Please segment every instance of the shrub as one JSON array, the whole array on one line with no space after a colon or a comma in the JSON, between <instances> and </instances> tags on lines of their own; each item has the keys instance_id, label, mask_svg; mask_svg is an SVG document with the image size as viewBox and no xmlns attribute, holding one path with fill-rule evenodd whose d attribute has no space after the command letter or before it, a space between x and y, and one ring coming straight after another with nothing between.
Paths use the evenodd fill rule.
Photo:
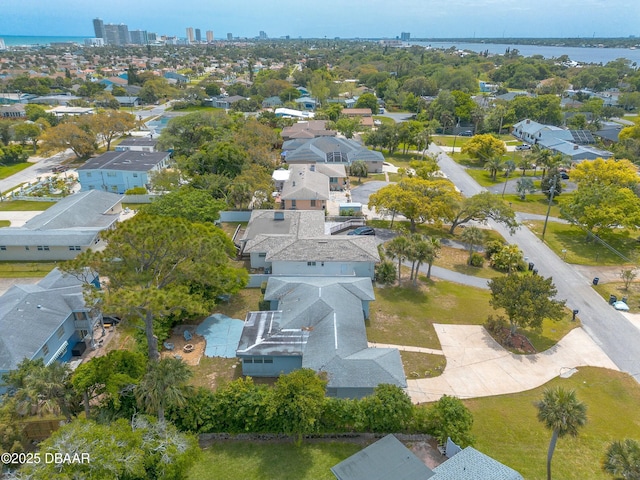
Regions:
<instances>
[{"instance_id":1,"label":"shrub","mask_svg":"<svg viewBox=\"0 0 640 480\"><path fill-rule=\"evenodd\" d=\"M144 187L138 186L140 187L136 187L126 190L125 193L127 195L143 195L148 193L146 188Z\"/></svg>"},{"instance_id":2,"label":"shrub","mask_svg":"<svg viewBox=\"0 0 640 480\"><path fill-rule=\"evenodd\" d=\"M397 272L395 264L390 261L386 260L375 266L375 281L384 285L390 285L394 283L397 277Z\"/></svg>"},{"instance_id":3,"label":"shrub","mask_svg":"<svg viewBox=\"0 0 640 480\"><path fill-rule=\"evenodd\" d=\"M467 446L472 445L474 440L471 431L473 424L473 418L472 414L465 406L460 399L447 395L443 395L428 411L428 433L436 437L441 444L445 444L448 437L463 448Z\"/></svg>"},{"instance_id":4,"label":"shrub","mask_svg":"<svg viewBox=\"0 0 640 480\"><path fill-rule=\"evenodd\" d=\"M485 329L494 336L501 336L504 331L509 325L507 321L504 316L493 317L493 315L489 315L484 325Z\"/></svg>"},{"instance_id":5,"label":"shrub","mask_svg":"<svg viewBox=\"0 0 640 480\"><path fill-rule=\"evenodd\" d=\"M482 255L478 253L473 253L470 260L470 265L476 267L482 267L484 263L484 259Z\"/></svg>"},{"instance_id":6,"label":"shrub","mask_svg":"<svg viewBox=\"0 0 640 480\"><path fill-rule=\"evenodd\" d=\"M266 300L260 300L258 304L258 307L259 311L269 311L271 310L271 306L270 301Z\"/></svg>"},{"instance_id":7,"label":"shrub","mask_svg":"<svg viewBox=\"0 0 640 480\"><path fill-rule=\"evenodd\" d=\"M505 244L502 241L498 240L489 240L485 245L485 256L487 259L491 259L494 254L502 250Z\"/></svg>"}]
</instances>

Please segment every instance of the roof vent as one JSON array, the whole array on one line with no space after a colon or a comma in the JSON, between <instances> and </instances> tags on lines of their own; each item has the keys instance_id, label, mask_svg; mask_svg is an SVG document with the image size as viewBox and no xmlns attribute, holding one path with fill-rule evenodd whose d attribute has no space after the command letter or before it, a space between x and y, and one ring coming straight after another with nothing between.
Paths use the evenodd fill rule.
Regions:
<instances>
[{"instance_id":1,"label":"roof vent","mask_svg":"<svg viewBox=\"0 0 640 480\"><path fill-rule=\"evenodd\" d=\"M43 308L42 307L42 305L38 304L37 307L39 309Z\"/></svg>"},{"instance_id":2,"label":"roof vent","mask_svg":"<svg viewBox=\"0 0 640 480\"><path fill-rule=\"evenodd\" d=\"M275 211L274 214L274 221L283 221L284 219L284 212L282 211Z\"/></svg>"}]
</instances>

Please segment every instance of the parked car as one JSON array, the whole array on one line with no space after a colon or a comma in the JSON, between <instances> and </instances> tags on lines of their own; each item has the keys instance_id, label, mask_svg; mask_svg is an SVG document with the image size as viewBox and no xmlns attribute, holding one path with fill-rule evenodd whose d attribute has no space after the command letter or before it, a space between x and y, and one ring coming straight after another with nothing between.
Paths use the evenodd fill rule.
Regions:
<instances>
[{"instance_id":1,"label":"parked car","mask_svg":"<svg viewBox=\"0 0 640 480\"><path fill-rule=\"evenodd\" d=\"M563 171L559 172L560 176L563 180L567 180L569 179L569 175L566 171Z\"/></svg>"},{"instance_id":2,"label":"parked car","mask_svg":"<svg viewBox=\"0 0 640 480\"><path fill-rule=\"evenodd\" d=\"M520 151L525 150L529 150L531 149L531 145L527 144L523 144L516 146L515 149L516 150Z\"/></svg>"},{"instance_id":3,"label":"parked car","mask_svg":"<svg viewBox=\"0 0 640 480\"><path fill-rule=\"evenodd\" d=\"M462 136L469 137L473 136L473 132L471 130L467 130L460 133L459 132L459 136Z\"/></svg>"},{"instance_id":4,"label":"parked car","mask_svg":"<svg viewBox=\"0 0 640 480\"><path fill-rule=\"evenodd\" d=\"M349 232L348 235L375 235L375 230L371 227L363 226L356 228L356 229Z\"/></svg>"},{"instance_id":5,"label":"parked car","mask_svg":"<svg viewBox=\"0 0 640 480\"><path fill-rule=\"evenodd\" d=\"M52 173L59 173L64 172L68 170L68 167L64 165L60 165L52 167Z\"/></svg>"}]
</instances>

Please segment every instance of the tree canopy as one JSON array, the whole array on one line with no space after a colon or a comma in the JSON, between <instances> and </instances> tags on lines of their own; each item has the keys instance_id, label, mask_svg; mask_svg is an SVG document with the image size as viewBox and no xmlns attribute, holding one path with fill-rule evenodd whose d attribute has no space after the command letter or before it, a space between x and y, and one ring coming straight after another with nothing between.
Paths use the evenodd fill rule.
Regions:
<instances>
[{"instance_id":1,"label":"tree canopy","mask_svg":"<svg viewBox=\"0 0 640 480\"><path fill-rule=\"evenodd\" d=\"M473 221L485 223L490 219L503 224L513 233L518 226L513 209L508 206L509 205L497 196L488 192L482 192L471 197L466 197L456 204L452 211L453 216L448 220L451 222L450 233L453 233L456 227L467 223Z\"/></svg>"}]
</instances>

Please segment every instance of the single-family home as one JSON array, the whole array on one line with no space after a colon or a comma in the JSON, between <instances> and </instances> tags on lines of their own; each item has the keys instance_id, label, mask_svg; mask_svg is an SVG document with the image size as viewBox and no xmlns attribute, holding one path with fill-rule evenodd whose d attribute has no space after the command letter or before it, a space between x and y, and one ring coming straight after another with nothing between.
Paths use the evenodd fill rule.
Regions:
<instances>
[{"instance_id":1,"label":"single-family home","mask_svg":"<svg viewBox=\"0 0 640 480\"><path fill-rule=\"evenodd\" d=\"M318 103L315 99L305 96L304 96L294 100L294 101L298 106L300 108L305 109L303 110L315 111L318 105Z\"/></svg>"},{"instance_id":2,"label":"single-family home","mask_svg":"<svg viewBox=\"0 0 640 480\"><path fill-rule=\"evenodd\" d=\"M354 162L360 160L365 162L369 173L377 173L382 172L384 157L381 152L370 150L353 140L343 138L319 137L307 140L297 139L284 142L282 149L282 159L288 164L324 164L349 166Z\"/></svg>"},{"instance_id":3,"label":"single-family home","mask_svg":"<svg viewBox=\"0 0 640 480\"><path fill-rule=\"evenodd\" d=\"M351 277L363 277L374 278L375 266L380 260L375 239L369 236L330 235L325 232L324 212L320 210L254 210L239 245L241 255L249 258L251 268L263 270L272 275L297 275Z\"/></svg>"},{"instance_id":4,"label":"single-family home","mask_svg":"<svg viewBox=\"0 0 640 480\"><path fill-rule=\"evenodd\" d=\"M374 125L371 108L346 108L342 110L341 114L349 118L358 118L360 121L360 125L364 127L373 127Z\"/></svg>"},{"instance_id":5,"label":"single-family home","mask_svg":"<svg viewBox=\"0 0 640 480\"><path fill-rule=\"evenodd\" d=\"M0 229L0 261L53 261L74 259L78 254L99 244L101 232L114 227L120 216L122 209L121 203L122 197L116 194L95 190L91 190L70 195L35 217L29 220L21 227L8 227Z\"/></svg>"},{"instance_id":6,"label":"single-family home","mask_svg":"<svg viewBox=\"0 0 640 480\"><path fill-rule=\"evenodd\" d=\"M341 164L315 164L315 170L329 178L329 187L330 191L342 191L348 187L348 176L345 165Z\"/></svg>"},{"instance_id":7,"label":"single-family home","mask_svg":"<svg viewBox=\"0 0 640 480\"><path fill-rule=\"evenodd\" d=\"M369 303L375 299L370 278L304 277L271 277L268 282L265 293L265 300L270 301L271 311L248 312L236 355L242 362L243 375L273 377L301 368L309 368L327 376L327 396L343 398L359 398L372 394L377 385L390 384L405 388L407 384L399 352L393 348L369 348L366 335L365 320L369 313Z\"/></svg>"},{"instance_id":8,"label":"single-family home","mask_svg":"<svg viewBox=\"0 0 640 480\"><path fill-rule=\"evenodd\" d=\"M120 107L127 108L131 108L136 107L141 105L141 100L136 96L114 96L115 100L119 103Z\"/></svg>"},{"instance_id":9,"label":"single-family home","mask_svg":"<svg viewBox=\"0 0 640 480\"><path fill-rule=\"evenodd\" d=\"M299 121L290 126L285 127L282 129L281 136L284 141L295 139L309 139L326 136L335 137L338 133L334 130L326 130L326 120L309 120L307 121Z\"/></svg>"},{"instance_id":10,"label":"single-family home","mask_svg":"<svg viewBox=\"0 0 640 480\"><path fill-rule=\"evenodd\" d=\"M310 111L303 111L282 107L275 109L275 113L276 117L281 118L287 118L308 119L312 119L315 115L315 113Z\"/></svg>"},{"instance_id":11,"label":"single-family home","mask_svg":"<svg viewBox=\"0 0 640 480\"><path fill-rule=\"evenodd\" d=\"M431 469L392 434L381 439L334 466L331 469L337 480L385 480L391 478L395 480L477 480L481 479L510 480L524 480L521 474L470 446L460 450L441 464Z\"/></svg>"},{"instance_id":12,"label":"single-family home","mask_svg":"<svg viewBox=\"0 0 640 480\"><path fill-rule=\"evenodd\" d=\"M166 72L163 76L166 80L171 80L178 84L184 84L189 83L189 77L185 75L180 74L176 72Z\"/></svg>"},{"instance_id":13,"label":"single-family home","mask_svg":"<svg viewBox=\"0 0 640 480\"><path fill-rule=\"evenodd\" d=\"M95 340L94 330L101 320L100 314L96 314L86 305L83 294L83 281L69 274L63 273L56 268L35 285L14 285L0 297L0 375L0 393L5 393L2 383L2 375L17 368L18 364L25 358L33 360L42 358L46 366L56 361L65 362L83 353L87 346L92 346ZM86 280L98 286L97 276L86 272L90 276Z\"/></svg>"},{"instance_id":14,"label":"single-family home","mask_svg":"<svg viewBox=\"0 0 640 480\"><path fill-rule=\"evenodd\" d=\"M325 210L330 197L329 192L329 178L325 175L316 171L315 165L292 165L289 169L289 178L283 182L282 192L280 196L281 204L281 208L287 210L305 209L318 210Z\"/></svg>"},{"instance_id":15,"label":"single-family home","mask_svg":"<svg viewBox=\"0 0 640 480\"><path fill-rule=\"evenodd\" d=\"M15 104L9 105L0 106L0 117L3 118L18 118L18 119L26 117L25 106L22 104Z\"/></svg>"},{"instance_id":16,"label":"single-family home","mask_svg":"<svg viewBox=\"0 0 640 480\"><path fill-rule=\"evenodd\" d=\"M157 151L156 147L159 141L150 137L127 137L122 140L119 144L115 146L114 151L132 151L149 152L153 152Z\"/></svg>"},{"instance_id":17,"label":"single-family home","mask_svg":"<svg viewBox=\"0 0 640 480\"><path fill-rule=\"evenodd\" d=\"M265 98L262 102L262 108L273 108L281 106L283 103L279 96L272 96Z\"/></svg>"},{"instance_id":18,"label":"single-family home","mask_svg":"<svg viewBox=\"0 0 640 480\"><path fill-rule=\"evenodd\" d=\"M59 105L48 111L59 118L66 116L77 116L90 115L94 113L96 109L89 107L75 107Z\"/></svg>"},{"instance_id":19,"label":"single-family home","mask_svg":"<svg viewBox=\"0 0 640 480\"><path fill-rule=\"evenodd\" d=\"M111 151L89 160L82 166L77 169L79 181L81 185L81 191L94 190L100 190L123 194L128 190L137 187L143 187L148 188L150 183L150 177L153 172L161 171L169 165L170 157L170 152L151 152L126 150L128 151Z\"/></svg>"},{"instance_id":20,"label":"single-family home","mask_svg":"<svg viewBox=\"0 0 640 480\"><path fill-rule=\"evenodd\" d=\"M216 97L212 98L212 105L217 108L229 109L235 103L241 100L246 100L246 97L238 95L234 96L224 96Z\"/></svg>"}]
</instances>

